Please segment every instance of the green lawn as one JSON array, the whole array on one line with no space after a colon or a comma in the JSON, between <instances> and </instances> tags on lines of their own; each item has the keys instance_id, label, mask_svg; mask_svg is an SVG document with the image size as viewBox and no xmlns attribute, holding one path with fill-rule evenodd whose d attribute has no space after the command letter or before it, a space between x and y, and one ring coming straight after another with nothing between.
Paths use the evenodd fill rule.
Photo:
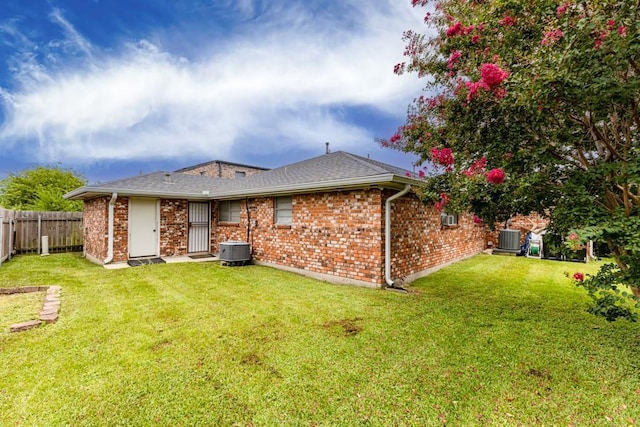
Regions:
<instances>
[{"instance_id":1,"label":"green lawn","mask_svg":"<svg viewBox=\"0 0 640 427\"><path fill-rule=\"evenodd\" d=\"M16 305L0 298L0 425L55 426L114 425L375 425L640 425L640 325L622 321L608 323L585 312L588 297L562 274L594 271L598 266L483 255L452 266L414 283L409 294L328 284L262 266L223 267L213 263L166 264L107 271L72 254L18 257L0 267L0 286L62 285L62 306L58 323L20 333L8 333L9 324L29 318L27 306L39 311L39 301L31 300Z\"/></svg>"}]
</instances>

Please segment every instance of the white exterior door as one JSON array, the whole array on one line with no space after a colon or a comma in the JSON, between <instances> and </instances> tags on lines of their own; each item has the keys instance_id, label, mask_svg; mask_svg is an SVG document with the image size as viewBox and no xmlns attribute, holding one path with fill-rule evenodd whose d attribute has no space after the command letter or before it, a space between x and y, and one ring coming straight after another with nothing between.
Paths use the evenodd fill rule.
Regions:
<instances>
[{"instance_id":1,"label":"white exterior door","mask_svg":"<svg viewBox=\"0 0 640 427\"><path fill-rule=\"evenodd\" d=\"M158 256L158 201L155 199L139 199L131 198L129 204L129 256L133 257Z\"/></svg>"},{"instance_id":2,"label":"white exterior door","mask_svg":"<svg viewBox=\"0 0 640 427\"><path fill-rule=\"evenodd\" d=\"M208 202L189 202L188 223L189 221L188 238L188 253L201 252L209 252L209 238L210 206Z\"/></svg>"}]
</instances>

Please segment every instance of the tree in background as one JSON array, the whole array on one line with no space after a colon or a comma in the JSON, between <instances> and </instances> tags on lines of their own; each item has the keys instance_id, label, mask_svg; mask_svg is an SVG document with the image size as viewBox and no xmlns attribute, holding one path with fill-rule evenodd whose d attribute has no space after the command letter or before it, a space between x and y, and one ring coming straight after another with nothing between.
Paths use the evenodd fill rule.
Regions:
<instances>
[{"instance_id":1,"label":"tree in background","mask_svg":"<svg viewBox=\"0 0 640 427\"><path fill-rule=\"evenodd\" d=\"M592 239L607 242L616 264L605 266L597 276L576 280L587 288L596 300L596 308L604 295L615 294L609 305L621 306L620 285L626 285L637 291L640 287L640 150L639 143L640 61L640 2L636 0L606 0L586 2L549 0L412 0L413 6L425 8L426 35L408 31L405 35L407 61L396 66L395 73L414 72L425 77L426 91L409 108L407 122L384 144L403 151L417 153L423 162L430 161L442 172L425 181L424 200L436 203L436 208L454 211L470 210L488 225L503 221L515 214L546 213L550 215L552 229L567 236L567 245L578 245Z\"/></svg>"},{"instance_id":2,"label":"tree in background","mask_svg":"<svg viewBox=\"0 0 640 427\"><path fill-rule=\"evenodd\" d=\"M84 185L86 181L69 170L65 170L58 167L37 167L16 174L12 174L0 181L0 206L8 209L21 210L48 211L82 211L83 205L81 201L70 201L63 198L64 194Z\"/></svg>"}]
</instances>

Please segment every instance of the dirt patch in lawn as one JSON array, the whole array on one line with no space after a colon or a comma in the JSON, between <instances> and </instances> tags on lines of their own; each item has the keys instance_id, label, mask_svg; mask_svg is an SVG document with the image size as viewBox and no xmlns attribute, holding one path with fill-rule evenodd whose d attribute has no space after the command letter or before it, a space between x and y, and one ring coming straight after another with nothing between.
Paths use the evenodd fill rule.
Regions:
<instances>
[{"instance_id":1,"label":"dirt patch in lawn","mask_svg":"<svg viewBox=\"0 0 640 427\"><path fill-rule=\"evenodd\" d=\"M335 334L341 336L354 336L361 332L363 328L360 323L363 319L358 317L351 319L345 319L327 322L321 325L326 329Z\"/></svg>"}]
</instances>

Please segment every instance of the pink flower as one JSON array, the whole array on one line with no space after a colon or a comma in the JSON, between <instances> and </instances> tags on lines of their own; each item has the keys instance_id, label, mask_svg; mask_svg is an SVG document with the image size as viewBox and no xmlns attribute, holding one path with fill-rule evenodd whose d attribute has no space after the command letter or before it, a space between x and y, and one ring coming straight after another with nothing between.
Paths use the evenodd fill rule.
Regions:
<instances>
[{"instance_id":1,"label":"pink flower","mask_svg":"<svg viewBox=\"0 0 640 427\"><path fill-rule=\"evenodd\" d=\"M446 30L446 36L449 37L453 37L461 33L462 29L462 23L459 21L457 21Z\"/></svg>"},{"instance_id":2,"label":"pink flower","mask_svg":"<svg viewBox=\"0 0 640 427\"><path fill-rule=\"evenodd\" d=\"M627 30L625 26L622 26L618 27L617 31L620 37L626 37L626 32Z\"/></svg>"},{"instance_id":3,"label":"pink flower","mask_svg":"<svg viewBox=\"0 0 640 427\"><path fill-rule=\"evenodd\" d=\"M405 67L405 63L403 62L401 63L399 63L394 66L394 74L401 75L404 71Z\"/></svg>"},{"instance_id":4,"label":"pink flower","mask_svg":"<svg viewBox=\"0 0 640 427\"><path fill-rule=\"evenodd\" d=\"M454 160L452 153L452 150L448 148L439 149L435 147L431 149L431 153L432 161L436 164L443 166L447 168L447 170L451 170Z\"/></svg>"},{"instance_id":5,"label":"pink flower","mask_svg":"<svg viewBox=\"0 0 640 427\"><path fill-rule=\"evenodd\" d=\"M556 16L559 18L565 14L568 9L569 5L569 4L565 2L565 3L559 6L558 7L556 11Z\"/></svg>"},{"instance_id":6,"label":"pink flower","mask_svg":"<svg viewBox=\"0 0 640 427\"><path fill-rule=\"evenodd\" d=\"M574 280L582 282L583 281L585 277L583 273L579 272L577 272L573 274L573 278Z\"/></svg>"},{"instance_id":7,"label":"pink flower","mask_svg":"<svg viewBox=\"0 0 640 427\"><path fill-rule=\"evenodd\" d=\"M479 42L480 38L480 36L478 35L474 35L473 37L472 35L471 42L475 44Z\"/></svg>"},{"instance_id":8,"label":"pink flower","mask_svg":"<svg viewBox=\"0 0 640 427\"><path fill-rule=\"evenodd\" d=\"M451 54L448 60L448 69L452 69L455 63L459 60L462 55L460 51L454 50Z\"/></svg>"},{"instance_id":9,"label":"pink flower","mask_svg":"<svg viewBox=\"0 0 640 427\"><path fill-rule=\"evenodd\" d=\"M602 39L598 38L598 40L597 38L594 45L594 49L598 50L599 49L601 48L602 43Z\"/></svg>"},{"instance_id":10,"label":"pink flower","mask_svg":"<svg viewBox=\"0 0 640 427\"><path fill-rule=\"evenodd\" d=\"M503 170L498 168L497 168L490 170L487 176L487 179L489 183L496 184L502 184L505 180L505 175Z\"/></svg>"},{"instance_id":11,"label":"pink flower","mask_svg":"<svg viewBox=\"0 0 640 427\"><path fill-rule=\"evenodd\" d=\"M544 33L544 37L541 42L542 45L545 46L551 45L556 43L559 39L563 37L563 32L559 29L555 29L557 30L546 32Z\"/></svg>"},{"instance_id":12,"label":"pink flower","mask_svg":"<svg viewBox=\"0 0 640 427\"><path fill-rule=\"evenodd\" d=\"M495 95L497 99L501 99L505 97L507 94L507 92L505 88L499 88L494 90L494 95Z\"/></svg>"},{"instance_id":13,"label":"pink flower","mask_svg":"<svg viewBox=\"0 0 640 427\"><path fill-rule=\"evenodd\" d=\"M482 81L490 87L494 87L499 85L509 76L508 72L501 69L496 65L491 63L484 63L481 67L480 72L482 77Z\"/></svg>"},{"instance_id":14,"label":"pink flower","mask_svg":"<svg viewBox=\"0 0 640 427\"><path fill-rule=\"evenodd\" d=\"M468 90L467 97L467 101L470 101L477 96L477 93L480 87L481 83L482 82L466 82L465 84Z\"/></svg>"},{"instance_id":15,"label":"pink flower","mask_svg":"<svg viewBox=\"0 0 640 427\"><path fill-rule=\"evenodd\" d=\"M464 176L470 177L474 176L482 172L484 169L486 165L486 157L483 156L478 160L473 163L470 167L470 168L463 172Z\"/></svg>"},{"instance_id":16,"label":"pink flower","mask_svg":"<svg viewBox=\"0 0 640 427\"><path fill-rule=\"evenodd\" d=\"M611 19L610 18L607 22L607 26L609 30L612 30L614 28L616 23L615 20Z\"/></svg>"},{"instance_id":17,"label":"pink flower","mask_svg":"<svg viewBox=\"0 0 640 427\"><path fill-rule=\"evenodd\" d=\"M507 93L504 88L497 88L509 75L509 72L500 69L497 65L490 63L483 63L480 69L481 79L476 82L469 81L464 83L467 89L467 101L469 102L478 95L478 91L481 89L492 91L497 98L500 99L505 97Z\"/></svg>"},{"instance_id":18,"label":"pink flower","mask_svg":"<svg viewBox=\"0 0 640 427\"><path fill-rule=\"evenodd\" d=\"M483 222L481 218L477 216L474 216L473 218L473 222L478 225L482 224L482 222Z\"/></svg>"},{"instance_id":19,"label":"pink flower","mask_svg":"<svg viewBox=\"0 0 640 427\"><path fill-rule=\"evenodd\" d=\"M572 232L568 237L568 239L574 241L579 239L579 236L574 232Z\"/></svg>"},{"instance_id":20,"label":"pink flower","mask_svg":"<svg viewBox=\"0 0 640 427\"><path fill-rule=\"evenodd\" d=\"M441 193L440 196L440 201L435 203L435 207L440 213L449 202L450 198L449 197L446 193Z\"/></svg>"},{"instance_id":21,"label":"pink flower","mask_svg":"<svg viewBox=\"0 0 640 427\"><path fill-rule=\"evenodd\" d=\"M515 25L516 23L516 18L508 15L505 15L499 22L500 25L505 27L509 27Z\"/></svg>"},{"instance_id":22,"label":"pink flower","mask_svg":"<svg viewBox=\"0 0 640 427\"><path fill-rule=\"evenodd\" d=\"M424 170L420 169L422 170L419 170L418 174L419 178L423 178L425 177L425 173Z\"/></svg>"}]
</instances>

